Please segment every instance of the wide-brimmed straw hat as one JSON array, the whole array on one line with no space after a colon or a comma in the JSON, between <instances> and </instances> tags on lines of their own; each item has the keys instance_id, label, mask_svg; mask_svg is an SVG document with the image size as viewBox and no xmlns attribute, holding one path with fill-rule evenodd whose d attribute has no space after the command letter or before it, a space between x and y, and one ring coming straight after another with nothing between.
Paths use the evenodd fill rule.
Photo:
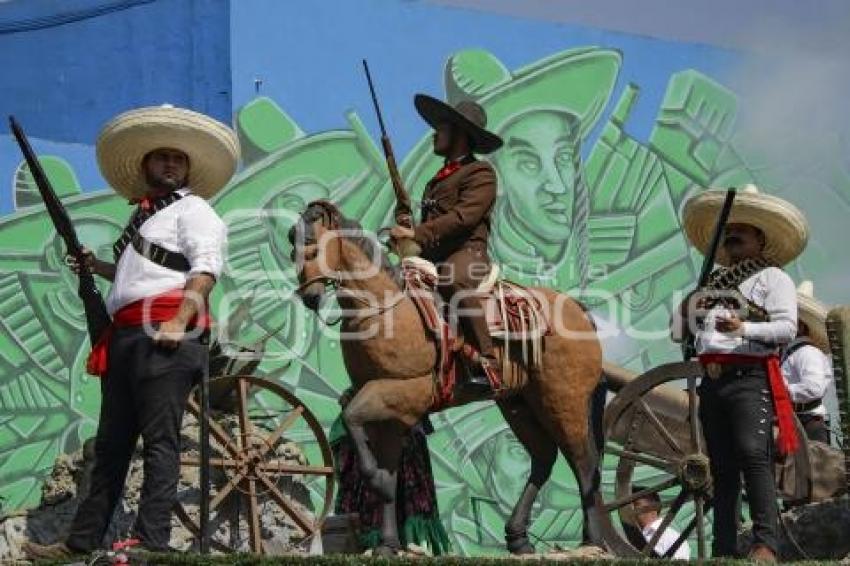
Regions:
<instances>
[{"instance_id":1,"label":"wide-brimmed straw hat","mask_svg":"<svg viewBox=\"0 0 850 566\"><path fill-rule=\"evenodd\" d=\"M187 109L164 105L157 107L139 108L119 115L104 126L98 138L96 150L99 167L104 178L115 191L131 200L143 197L148 189L142 167L143 158L153 150L165 148L180 150L189 157L189 172L187 185L194 194L209 199L225 186L235 172L239 154L239 147L236 135L229 127L208 116Z\"/></svg>"},{"instance_id":2,"label":"wide-brimmed straw hat","mask_svg":"<svg viewBox=\"0 0 850 566\"><path fill-rule=\"evenodd\" d=\"M828 307L814 297L813 281L807 280L801 283L797 289L798 319L807 325L809 331L808 334L812 342L825 353L829 354L830 350L828 337L826 329L826 320L828 312Z\"/></svg>"},{"instance_id":3,"label":"wide-brimmed straw hat","mask_svg":"<svg viewBox=\"0 0 850 566\"><path fill-rule=\"evenodd\" d=\"M473 142L473 150L477 153L489 153L501 147L503 142L499 136L485 129L487 122L487 116L482 106L471 100L460 100L454 107L440 100L425 94L416 94L414 100L415 106L419 114L431 127L436 129L440 124L452 124L464 130Z\"/></svg>"},{"instance_id":4,"label":"wide-brimmed straw hat","mask_svg":"<svg viewBox=\"0 0 850 566\"><path fill-rule=\"evenodd\" d=\"M736 195L728 220L728 224L738 223L751 225L761 230L765 237L764 258L779 266L785 266L801 254L807 243L809 230L805 216L796 206L781 198L760 192L754 185L746 185ZM687 201L683 213L683 225L688 238L701 253L706 254L709 248L714 229L726 195L726 189L711 189L703 192ZM717 250L716 263L725 266L729 265L729 259L722 246Z\"/></svg>"}]
</instances>

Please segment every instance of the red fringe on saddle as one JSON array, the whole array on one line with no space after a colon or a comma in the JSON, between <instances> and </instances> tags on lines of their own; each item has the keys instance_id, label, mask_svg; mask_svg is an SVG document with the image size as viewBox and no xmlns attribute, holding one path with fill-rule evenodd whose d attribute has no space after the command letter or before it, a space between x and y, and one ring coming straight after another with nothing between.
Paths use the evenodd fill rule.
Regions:
<instances>
[{"instance_id":1,"label":"red fringe on saddle","mask_svg":"<svg viewBox=\"0 0 850 566\"><path fill-rule=\"evenodd\" d=\"M458 351L454 346L457 338L452 327L443 316L434 295L437 281L435 275L410 262L402 262L403 289L415 304L426 328L432 335L437 345L438 359L434 369L434 380L435 398L431 411L441 410L452 402L459 369L459 355L472 364L478 364L479 352L472 346L466 343ZM505 342L518 340L522 347L522 361L527 368L537 366L542 355L542 338L550 333L550 326L545 318L539 301L522 286L505 281L498 281L497 290L487 298L487 320L492 334ZM493 372L485 372L496 395L516 389L516 384L512 387L499 381ZM508 348L504 348L503 352L507 362Z\"/></svg>"},{"instance_id":2,"label":"red fringe on saddle","mask_svg":"<svg viewBox=\"0 0 850 566\"><path fill-rule=\"evenodd\" d=\"M448 405L452 400L457 377L455 359L451 346L454 342L455 337L450 324L441 316L434 297L434 292L437 282L435 277L404 261L402 265L403 290L409 296L416 306L426 328L432 335L436 342L438 358L437 363L433 371L434 376L435 398L431 410L436 411Z\"/></svg>"}]
</instances>

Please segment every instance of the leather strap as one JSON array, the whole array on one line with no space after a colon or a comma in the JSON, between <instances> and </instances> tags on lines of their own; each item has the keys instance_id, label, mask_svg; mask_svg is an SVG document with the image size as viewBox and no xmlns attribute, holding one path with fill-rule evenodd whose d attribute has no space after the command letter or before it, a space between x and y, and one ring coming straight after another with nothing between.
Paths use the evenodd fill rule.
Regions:
<instances>
[{"instance_id":1,"label":"leather strap","mask_svg":"<svg viewBox=\"0 0 850 566\"><path fill-rule=\"evenodd\" d=\"M131 243L135 251L150 261L159 265L175 271L184 272L189 272L191 268L189 262L184 255L178 252L174 252L146 239L138 232L131 241Z\"/></svg>"}]
</instances>

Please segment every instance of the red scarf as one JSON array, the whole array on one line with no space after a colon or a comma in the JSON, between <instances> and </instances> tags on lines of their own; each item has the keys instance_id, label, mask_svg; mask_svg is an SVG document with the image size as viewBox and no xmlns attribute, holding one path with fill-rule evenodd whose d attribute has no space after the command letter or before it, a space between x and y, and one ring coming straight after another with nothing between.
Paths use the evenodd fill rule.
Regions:
<instances>
[{"instance_id":1,"label":"red scarf","mask_svg":"<svg viewBox=\"0 0 850 566\"><path fill-rule=\"evenodd\" d=\"M178 289L165 292L159 295L138 300L123 307L114 314L112 323L101 336L92 349L87 360L86 369L89 374L102 377L106 377L108 366L108 357L111 340L115 329L125 327L140 326L146 323L158 323L170 320L176 315L184 299L184 289ZM212 321L206 308L202 314L193 318L186 327L209 329Z\"/></svg>"},{"instance_id":2,"label":"red scarf","mask_svg":"<svg viewBox=\"0 0 850 566\"><path fill-rule=\"evenodd\" d=\"M710 363L714 363L722 365L762 365L766 370L770 386L779 429L777 441L777 447L780 454L785 455L795 453L799 445L795 427L793 406L783 378L781 373L780 360L778 354L772 354L766 357L738 354L707 353L699 356L700 363L704 366Z\"/></svg>"},{"instance_id":3,"label":"red scarf","mask_svg":"<svg viewBox=\"0 0 850 566\"><path fill-rule=\"evenodd\" d=\"M457 160L446 163L435 175L433 181L438 182L450 176L462 167L461 163Z\"/></svg>"}]
</instances>

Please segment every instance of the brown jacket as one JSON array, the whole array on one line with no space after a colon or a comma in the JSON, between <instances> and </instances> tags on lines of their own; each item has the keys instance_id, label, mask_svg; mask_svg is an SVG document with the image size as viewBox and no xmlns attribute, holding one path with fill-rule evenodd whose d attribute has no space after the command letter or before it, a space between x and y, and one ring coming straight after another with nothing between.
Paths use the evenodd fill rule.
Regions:
<instances>
[{"instance_id":1,"label":"brown jacket","mask_svg":"<svg viewBox=\"0 0 850 566\"><path fill-rule=\"evenodd\" d=\"M490 228L490 217L497 194L497 181L495 172L489 163L482 161L472 161L463 165L451 175L437 182L432 181L427 185L423 195L422 220L415 228L415 240L422 248L422 256L432 261L442 261L459 249L468 246L486 249Z\"/></svg>"}]
</instances>

